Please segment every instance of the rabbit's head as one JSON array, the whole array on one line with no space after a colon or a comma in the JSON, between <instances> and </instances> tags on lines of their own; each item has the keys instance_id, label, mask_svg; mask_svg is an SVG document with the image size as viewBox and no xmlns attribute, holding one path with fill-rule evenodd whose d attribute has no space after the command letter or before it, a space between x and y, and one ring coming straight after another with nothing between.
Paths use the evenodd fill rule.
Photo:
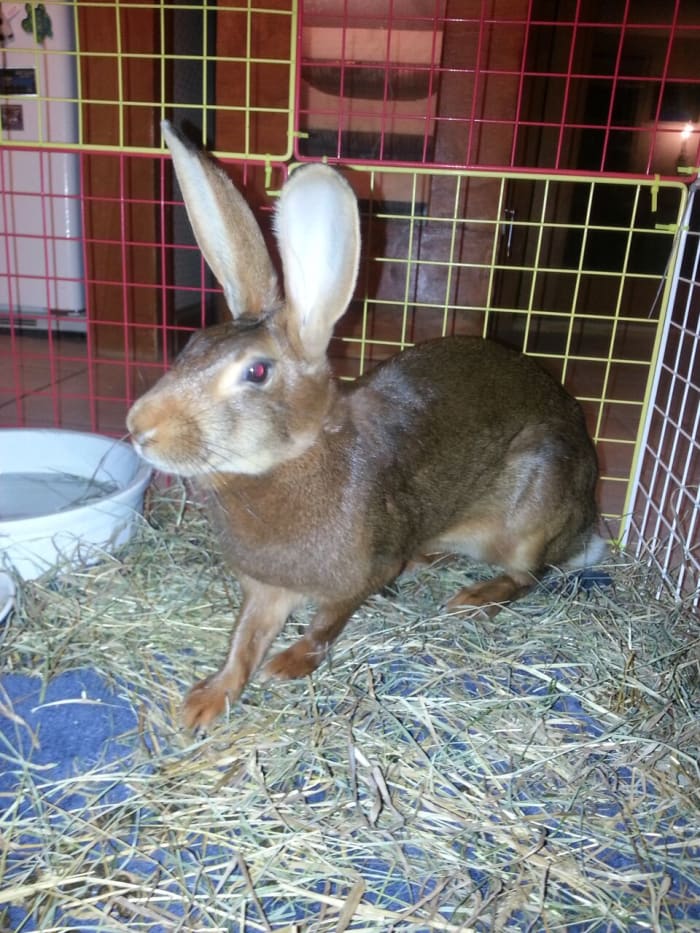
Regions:
<instances>
[{"instance_id":1,"label":"rabbit's head","mask_svg":"<svg viewBox=\"0 0 700 933\"><path fill-rule=\"evenodd\" d=\"M318 434L334 394L326 353L335 322L345 311L354 291L360 250L359 219L355 195L341 175L323 163L297 168L283 187L275 215L275 228L283 272L284 298L280 294L276 273L252 211L221 168L208 156L191 146L167 123L162 125L196 240L222 288L233 321L195 333L171 369L130 410L126 422L137 450L158 469L185 476L225 473L261 474L306 449Z\"/></svg>"}]
</instances>

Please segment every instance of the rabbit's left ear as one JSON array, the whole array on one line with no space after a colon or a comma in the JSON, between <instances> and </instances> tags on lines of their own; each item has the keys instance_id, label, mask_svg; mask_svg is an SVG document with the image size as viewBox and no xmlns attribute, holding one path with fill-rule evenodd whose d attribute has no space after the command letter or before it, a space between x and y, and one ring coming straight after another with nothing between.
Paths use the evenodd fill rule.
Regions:
<instances>
[{"instance_id":1,"label":"rabbit's left ear","mask_svg":"<svg viewBox=\"0 0 700 933\"><path fill-rule=\"evenodd\" d=\"M162 124L163 135L170 151L188 215L197 241L209 265L223 288L227 303L234 318L242 316L258 317L279 303L277 277L260 229L249 206L223 170L204 153L198 150L165 120Z\"/></svg>"},{"instance_id":2,"label":"rabbit's left ear","mask_svg":"<svg viewBox=\"0 0 700 933\"><path fill-rule=\"evenodd\" d=\"M357 277L360 249L359 216L356 197L347 181L336 171L323 163L305 166L294 171L283 188L276 215L276 231L283 268L288 324L301 351L310 362L324 356L335 323L345 311L352 297Z\"/></svg>"}]
</instances>

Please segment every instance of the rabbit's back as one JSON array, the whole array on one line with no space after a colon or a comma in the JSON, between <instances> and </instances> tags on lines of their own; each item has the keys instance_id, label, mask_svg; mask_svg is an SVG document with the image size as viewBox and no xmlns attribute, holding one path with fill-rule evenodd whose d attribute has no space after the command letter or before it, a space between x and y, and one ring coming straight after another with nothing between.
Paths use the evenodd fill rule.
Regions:
<instances>
[{"instance_id":1,"label":"rabbit's back","mask_svg":"<svg viewBox=\"0 0 700 933\"><path fill-rule=\"evenodd\" d=\"M498 482L508 458L514 459L535 448L566 459L590 499L597 476L597 460L580 404L551 376L532 359L491 341L468 337L452 337L428 342L407 350L378 367L356 386L354 406L366 415L358 426L358 442L370 438L365 455L372 460L374 448L400 472L414 492L417 484L440 485L443 496L450 502L472 495L477 496Z\"/></svg>"},{"instance_id":2,"label":"rabbit's back","mask_svg":"<svg viewBox=\"0 0 700 933\"><path fill-rule=\"evenodd\" d=\"M483 435L521 428L524 424L562 421L571 422L575 434L580 426L587 440L584 421L580 405L562 386L533 359L493 341L475 337L455 336L432 340L410 348L386 361L357 383L358 391L367 386L380 393L397 409L404 408L415 415L425 412L434 425L441 425L455 418L454 424Z\"/></svg>"},{"instance_id":3,"label":"rabbit's back","mask_svg":"<svg viewBox=\"0 0 700 933\"><path fill-rule=\"evenodd\" d=\"M578 547L580 537L586 535L598 516L594 495L598 472L595 450L587 432L584 415L579 403L532 359L493 342L472 337L455 337L427 342L396 356L370 374L357 390L359 398L365 390L375 397L366 409L383 412L385 441L395 456L391 469L384 471L394 496L403 503L396 511L406 517L408 539L439 539L448 528L484 517L509 524L509 511L521 516L534 512L568 518L563 542L557 534L547 559L553 561L565 558ZM372 437L371 429L358 435Z\"/></svg>"}]
</instances>

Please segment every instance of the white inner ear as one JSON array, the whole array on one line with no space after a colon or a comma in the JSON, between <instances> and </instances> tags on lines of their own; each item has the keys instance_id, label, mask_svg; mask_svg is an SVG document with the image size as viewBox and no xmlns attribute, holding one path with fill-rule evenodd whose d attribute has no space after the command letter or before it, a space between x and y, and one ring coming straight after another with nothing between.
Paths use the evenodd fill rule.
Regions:
<instances>
[{"instance_id":1,"label":"white inner ear","mask_svg":"<svg viewBox=\"0 0 700 933\"><path fill-rule=\"evenodd\" d=\"M352 296L356 280L360 245L357 203L351 188L339 174L327 166L319 164L298 169L291 177L283 190L277 215L276 228L284 272L285 290L288 308L295 321L303 347L313 356L324 353L336 320L344 313Z\"/></svg>"},{"instance_id":2,"label":"white inner ear","mask_svg":"<svg viewBox=\"0 0 700 933\"><path fill-rule=\"evenodd\" d=\"M345 244L348 235L347 226L348 220L326 185L310 187L306 192L296 192L297 198L287 205L288 209L285 215L284 235L286 248L285 258L289 257L290 267L284 266L290 299L299 307L306 319L328 300L345 276L347 258Z\"/></svg>"}]
</instances>

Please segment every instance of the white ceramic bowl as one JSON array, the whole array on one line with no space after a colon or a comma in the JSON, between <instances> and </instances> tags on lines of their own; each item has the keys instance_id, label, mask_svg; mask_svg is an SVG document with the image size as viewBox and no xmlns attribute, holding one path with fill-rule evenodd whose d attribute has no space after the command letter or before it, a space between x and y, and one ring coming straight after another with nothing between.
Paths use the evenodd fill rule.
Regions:
<instances>
[{"instance_id":1,"label":"white ceramic bowl","mask_svg":"<svg viewBox=\"0 0 700 933\"><path fill-rule=\"evenodd\" d=\"M151 478L151 469L128 444L102 435L54 429L21 429L0 429L0 566L15 572L24 579L32 579L51 569L96 562L105 551L110 552L122 545L131 537L138 514L142 513L144 492Z\"/></svg>"},{"instance_id":2,"label":"white ceramic bowl","mask_svg":"<svg viewBox=\"0 0 700 933\"><path fill-rule=\"evenodd\" d=\"M15 595L15 588L13 579L10 575L0 570L0 623L4 620L14 605Z\"/></svg>"}]
</instances>

